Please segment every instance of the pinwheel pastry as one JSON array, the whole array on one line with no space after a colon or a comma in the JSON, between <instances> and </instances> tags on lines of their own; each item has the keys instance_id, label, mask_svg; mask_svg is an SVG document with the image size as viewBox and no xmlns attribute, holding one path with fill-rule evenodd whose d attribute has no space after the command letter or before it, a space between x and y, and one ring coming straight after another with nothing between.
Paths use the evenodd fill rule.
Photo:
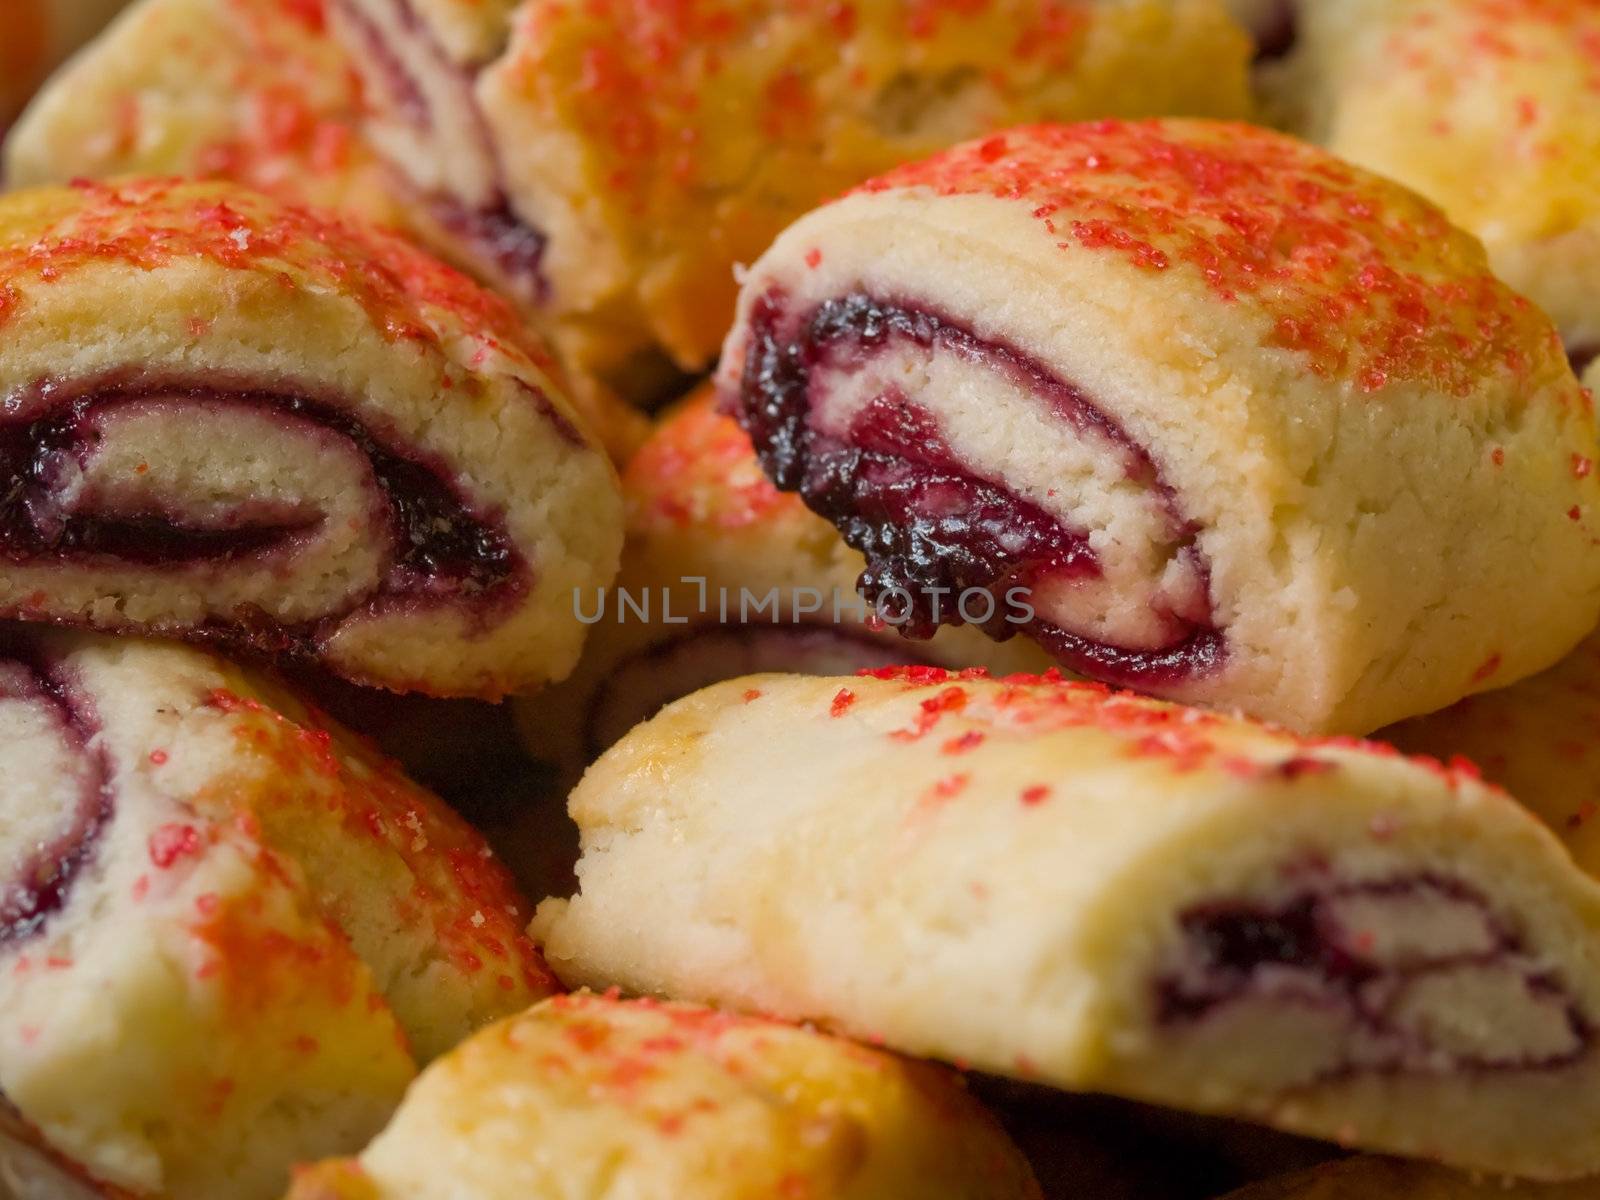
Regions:
<instances>
[{"instance_id":1,"label":"pinwheel pastry","mask_svg":"<svg viewBox=\"0 0 1600 1200\"><path fill-rule=\"evenodd\" d=\"M1598 1185L1594 1179L1564 1184L1518 1183L1501 1178L1470 1176L1422 1163L1363 1157L1330 1164L1289 1177L1268 1181L1228 1196L1225 1200L1593 1200Z\"/></svg>"},{"instance_id":2,"label":"pinwheel pastry","mask_svg":"<svg viewBox=\"0 0 1600 1200\"><path fill-rule=\"evenodd\" d=\"M1536 671L1558 659L1594 624L1600 593L1596 477L1575 465L1596 443L1594 416L1546 317L1491 276L1479 246L1416 196L1279 133L1199 120L1028 127L993 136L893 172L796 222L748 274L722 366L722 386L770 476L836 525L866 557L865 593L911 609L900 631L917 637L964 618L1003 638L1021 630L1075 671L1115 684L1273 719L1304 732L1364 732ZM985 622L951 606L931 612L933 590L995 593Z\"/></svg>"},{"instance_id":3,"label":"pinwheel pastry","mask_svg":"<svg viewBox=\"0 0 1600 1200\"><path fill-rule=\"evenodd\" d=\"M899 638L889 622L900 617L892 610L880 616L855 591L864 563L829 524L807 510L797 497L778 492L763 474L749 439L733 420L716 412L711 389L701 388L665 416L622 474L628 525L621 572L613 589L581 599L582 619L593 622L579 667L569 680L515 703L528 748L537 758L560 766L572 781L594 757L666 703L715 682L766 670L829 675L914 661L951 667L984 666L1000 672L1042 670L1052 665L1047 654L1023 640L998 645L972 629L949 628L916 647Z\"/></svg>"},{"instance_id":4,"label":"pinwheel pastry","mask_svg":"<svg viewBox=\"0 0 1600 1200\"><path fill-rule=\"evenodd\" d=\"M1600 877L1600 636L1592 636L1555 667L1514 686L1468 698L1442 712L1393 726L1377 735L1407 752L1448 758L1460 756L1476 764L1486 776L1532 810L1562 838L1580 866Z\"/></svg>"},{"instance_id":5,"label":"pinwheel pastry","mask_svg":"<svg viewBox=\"0 0 1600 1200\"><path fill-rule=\"evenodd\" d=\"M815 1200L1036 1200L1040 1194L1022 1158L991 1118L947 1071L769 1020L745 1018L689 1006L575 993L556 997L478 1034L425 1072L386 1131L356 1160L324 1164L299 1174L290 1200L521 1200L546 1196L573 1200L730 1200L763 1197Z\"/></svg>"},{"instance_id":6,"label":"pinwheel pastry","mask_svg":"<svg viewBox=\"0 0 1600 1200\"><path fill-rule=\"evenodd\" d=\"M360 98L358 83L341 47L326 31L321 0L140 0L127 15L72 61L34 101L4 146L6 180L17 187L135 174L170 174L234 180L291 200L332 205L375 222L398 223L402 212L380 159L365 144L359 132Z\"/></svg>"},{"instance_id":7,"label":"pinwheel pastry","mask_svg":"<svg viewBox=\"0 0 1600 1200\"><path fill-rule=\"evenodd\" d=\"M1239 116L1247 110L1248 41L1217 0L982 0L959 4L858 1L689 0L665 6L640 0L533 0L510 16L511 0L335 0L331 15L361 69L376 110L370 136L399 168L446 251L552 319L570 356L628 391L645 395L660 383L666 358L687 371L709 365L725 332L734 302L733 266L758 255L783 225L822 199L883 169L1002 124L1028 119L1179 112Z\"/></svg>"},{"instance_id":8,"label":"pinwheel pastry","mask_svg":"<svg viewBox=\"0 0 1600 1200\"><path fill-rule=\"evenodd\" d=\"M5 145L6 179L16 187L135 175L177 175L242 183L288 201L330 206L355 219L403 229L413 236L429 219L395 187L392 169L367 141L362 126L361 84L340 43L327 32L323 0L144 0L63 71L26 113ZM630 454L646 431L643 419L585 373L570 373L568 395L609 451L620 460Z\"/></svg>"},{"instance_id":9,"label":"pinwheel pastry","mask_svg":"<svg viewBox=\"0 0 1600 1200\"><path fill-rule=\"evenodd\" d=\"M504 872L472 829L376 755L280 691L190 647L80 633L10 631L0 658L0 729L9 759L0 813L0 1094L26 1138L80 1178L119 1196L246 1200L280 1194L295 1159L356 1150L387 1118L418 1066L481 1026L553 991L538 954L519 932L528 915Z\"/></svg>"},{"instance_id":10,"label":"pinwheel pastry","mask_svg":"<svg viewBox=\"0 0 1600 1200\"><path fill-rule=\"evenodd\" d=\"M4 11L4 36L0 38L0 133L9 124L52 69L99 30L122 8L126 0L6 0Z\"/></svg>"},{"instance_id":11,"label":"pinwheel pastry","mask_svg":"<svg viewBox=\"0 0 1600 1200\"><path fill-rule=\"evenodd\" d=\"M1273 77L1274 105L1293 126L1345 158L1396 179L1440 204L1455 222L1484 239L1496 272L1551 313L1580 363L1600 352L1600 120L1595 98L1600 87L1600 8L1590 0L1344 0L1336 4L1304 3L1295 53Z\"/></svg>"},{"instance_id":12,"label":"pinwheel pastry","mask_svg":"<svg viewBox=\"0 0 1600 1200\"><path fill-rule=\"evenodd\" d=\"M753 675L683 699L618 743L587 774L569 802L584 839L577 896L541 904L532 929L553 968L568 984L612 986L812 1021L895 1049L1072 1090L1099 1091L1483 1170L1561 1180L1600 1170L1600 971L1591 950L1600 931L1600 891L1533 816L1468 773L1351 739L1303 740L1271 727L1078 683L910 668L836 679Z\"/></svg>"},{"instance_id":13,"label":"pinwheel pastry","mask_svg":"<svg viewBox=\"0 0 1600 1200\"><path fill-rule=\"evenodd\" d=\"M571 594L610 580L622 537L615 475L553 385L541 352L506 305L398 240L223 185L139 182L17 193L0 202L0 475L0 615L218 641L272 655L314 659L340 675L393 689L494 696L566 673L584 637Z\"/></svg>"}]
</instances>

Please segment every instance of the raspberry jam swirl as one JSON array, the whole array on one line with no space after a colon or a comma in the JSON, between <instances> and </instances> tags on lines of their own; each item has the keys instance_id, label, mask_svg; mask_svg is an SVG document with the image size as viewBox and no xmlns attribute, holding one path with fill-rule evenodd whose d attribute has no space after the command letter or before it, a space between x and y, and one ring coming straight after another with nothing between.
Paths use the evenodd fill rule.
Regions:
<instances>
[{"instance_id":1,"label":"raspberry jam swirl","mask_svg":"<svg viewBox=\"0 0 1600 1200\"><path fill-rule=\"evenodd\" d=\"M1214 618L1209 593L1209 566L1154 459L1081 389L1011 345L985 338L936 309L859 293L828 300L810 312L793 312L781 291L771 291L754 304L736 411L770 477L832 523L868 559L860 590L881 610L904 610L903 634L926 639L942 624L974 623L999 640L1024 632L1073 670L1110 682L1153 688L1175 685L1221 667L1227 643ZM929 394L1001 388L1064 441L1060 479L1018 478L979 427L949 428L911 389ZM1142 545L1115 544L1101 536L1093 513L1141 539ZM1073 490L1102 492L1102 502L1073 507ZM994 597L993 607L969 601L979 591Z\"/></svg>"},{"instance_id":2,"label":"raspberry jam swirl","mask_svg":"<svg viewBox=\"0 0 1600 1200\"><path fill-rule=\"evenodd\" d=\"M78 576L137 587L160 611L103 613L89 605L77 613L79 624L143 624L274 653L313 652L337 622L357 612L430 603L466 607L486 621L526 591L531 572L496 514L479 513L458 491L449 468L357 419L343 405L276 386L253 387L234 381L107 379L70 386L48 382L7 398L0 438L0 559L16 568L48 568L64 579L54 596L15 596L5 615L74 619L63 603Z\"/></svg>"},{"instance_id":3,"label":"raspberry jam swirl","mask_svg":"<svg viewBox=\"0 0 1600 1200\"><path fill-rule=\"evenodd\" d=\"M0 829L0 951L30 940L67 902L75 880L92 860L101 833L114 809L109 767L103 750L94 744L99 725L93 707L67 672L56 664L31 656L14 656L12 650L0 643L0 723L28 754L27 770L14 775L9 786L18 802L9 804L4 827Z\"/></svg>"},{"instance_id":4,"label":"raspberry jam swirl","mask_svg":"<svg viewBox=\"0 0 1600 1200\"><path fill-rule=\"evenodd\" d=\"M352 53L374 102L373 142L434 225L484 274L491 276L524 303L539 303L548 297L548 283L543 270L546 235L523 220L510 203L498 152L473 89L481 63L454 60L409 0L330 0L332 26Z\"/></svg>"},{"instance_id":5,"label":"raspberry jam swirl","mask_svg":"<svg viewBox=\"0 0 1600 1200\"><path fill-rule=\"evenodd\" d=\"M1342 1052L1326 1054L1316 1068L1319 1080L1334 1080L1360 1072L1537 1071L1571 1067L1590 1052L1595 1030L1576 996L1478 889L1458 879L1419 872L1348 884L1322 878L1275 903L1221 899L1194 906L1181 914L1182 948L1156 984L1156 1017L1167 1028L1195 1028L1236 1008L1290 1007L1312 1012L1341 1031ZM1495 996L1500 1019L1494 1026L1464 1032L1452 1027L1448 1010L1467 996Z\"/></svg>"}]
</instances>

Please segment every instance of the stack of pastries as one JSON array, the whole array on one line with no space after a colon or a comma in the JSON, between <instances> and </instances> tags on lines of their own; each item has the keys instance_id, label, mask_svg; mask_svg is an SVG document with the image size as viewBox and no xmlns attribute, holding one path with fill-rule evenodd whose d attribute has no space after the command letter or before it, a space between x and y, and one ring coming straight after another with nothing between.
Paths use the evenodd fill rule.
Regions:
<instances>
[{"instance_id":1,"label":"stack of pastries","mask_svg":"<svg viewBox=\"0 0 1600 1200\"><path fill-rule=\"evenodd\" d=\"M37 0L0 12L5 137L0 252L0 1198L14 1200L1466 1200L1600 1197L1600 436L1590 384L1600 382L1600 0L137 0L125 6ZM50 58L126 8L45 83Z\"/></svg>"}]
</instances>

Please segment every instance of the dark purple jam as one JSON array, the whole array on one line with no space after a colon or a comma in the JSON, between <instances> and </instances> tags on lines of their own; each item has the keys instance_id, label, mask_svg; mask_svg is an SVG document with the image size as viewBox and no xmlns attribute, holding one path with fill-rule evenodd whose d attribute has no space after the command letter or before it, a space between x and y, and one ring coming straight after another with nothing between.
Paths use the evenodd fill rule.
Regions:
<instances>
[{"instance_id":1,"label":"dark purple jam","mask_svg":"<svg viewBox=\"0 0 1600 1200\"><path fill-rule=\"evenodd\" d=\"M61 513L51 497L60 472L73 462L87 463L101 434L94 419L121 404L170 403L181 421L185 405L236 405L279 412L287 420L310 424L348 441L368 461L381 489L394 537L395 558L381 591L383 597L414 595L479 596L518 586L524 567L502 526L472 512L438 466L395 452L347 412L331 404L290 393L246 387L224 387L144 380L79 386L70 394L51 382L6 402L6 411L25 414L0 423L0 559L22 564L44 559L86 562L114 561L150 565L227 561L282 550L321 521L320 514L243 507L226 528L185 524L181 513Z\"/></svg>"},{"instance_id":2,"label":"dark purple jam","mask_svg":"<svg viewBox=\"0 0 1600 1200\"><path fill-rule=\"evenodd\" d=\"M868 600L888 611L912 605L899 629L921 639L963 619L949 596L981 589L996 595L993 618L981 627L999 641L1023 630L1068 666L1108 682L1152 687L1179 682L1220 666L1226 648L1222 633L1182 621L1185 632L1174 644L1155 650L1129 649L1095 642L1040 620L1019 626L1003 600L1010 590L1101 574L1086 531L1072 529L998 482L976 476L957 459L915 397L890 388L861 411L845 439L817 430L810 421L813 371L864 363L899 340L980 362L1012 378L1078 431L1092 431L1119 453L1127 475L1150 488L1170 515L1180 553L1196 555L1193 530L1175 514L1175 502L1149 457L1077 388L1010 346L989 341L939 314L858 294L826 302L798 325L789 321L779 293L760 298L750 316L751 333L736 416L751 436L765 470L780 488L797 493L868 559L860 586Z\"/></svg>"},{"instance_id":3,"label":"dark purple jam","mask_svg":"<svg viewBox=\"0 0 1600 1200\"><path fill-rule=\"evenodd\" d=\"M0 698L47 707L64 743L82 764L79 801L59 834L16 863L10 864L11 878L0 883L0 947L16 944L36 934L65 904L74 881L92 858L101 832L114 810L109 768L103 750L90 747L99 723L57 670L43 663L26 663L10 658L0 661Z\"/></svg>"},{"instance_id":4,"label":"dark purple jam","mask_svg":"<svg viewBox=\"0 0 1600 1200\"><path fill-rule=\"evenodd\" d=\"M461 104L472 114L470 130L440 130L422 87L379 27L354 0L335 0L341 15L359 38L373 72L381 81L396 116L424 136L471 137L500 178L496 146L472 88L476 68L463 66L450 58L408 0L387 0L406 36L425 49L440 77L459 89ZM542 268L547 237L515 215L502 185L497 187L492 203L468 202L451 193L427 190L416 198L443 230L470 247L473 258L516 285L526 302L537 303L547 299L548 287ZM400 163L390 164L404 178L409 179Z\"/></svg>"},{"instance_id":5,"label":"dark purple jam","mask_svg":"<svg viewBox=\"0 0 1600 1200\"><path fill-rule=\"evenodd\" d=\"M355 0L332 0L340 19L346 22L359 40L366 59L373 71L382 81L393 109L408 124L419 131L426 132L433 130L433 114L423 91L381 30ZM406 28L423 36L421 22L407 0L389 0L399 19Z\"/></svg>"},{"instance_id":6,"label":"dark purple jam","mask_svg":"<svg viewBox=\"0 0 1600 1200\"><path fill-rule=\"evenodd\" d=\"M37 538L40 543L48 543L50 553L66 558L112 558L146 566L238 558L271 550L290 537L315 527L315 521L273 523L251 519L226 528L185 526L181 516L150 512L112 516L72 515L59 522L58 528ZM0 553L10 555L16 542L0 531Z\"/></svg>"},{"instance_id":7,"label":"dark purple jam","mask_svg":"<svg viewBox=\"0 0 1600 1200\"><path fill-rule=\"evenodd\" d=\"M931 417L898 392L881 396L861 413L851 429L851 443L816 461L824 469L807 476L808 503L830 514L848 542L869 559L861 584L868 597L909 596L913 602L903 629L909 637L930 638L944 621L934 615L933 597L982 588L1002 595L1011 587L1029 588L1049 578L1095 577L1100 570L1083 534L1066 529L1043 510L999 486L966 473L940 437ZM992 637L1009 637L1003 606L997 605L995 617L983 626Z\"/></svg>"},{"instance_id":8,"label":"dark purple jam","mask_svg":"<svg viewBox=\"0 0 1600 1200\"><path fill-rule=\"evenodd\" d=\"M1255 36L1257 62L1270 62L1280 60L1292 53L1298 43L1299 33L1299 9L1298 0L1276 0L1253 32Z\"/></svg>"},{"instance_id":9,"label":"dark purple jam","mask_svg":"<svg viewBox=\"0 0 1600 1200\"><path fill-rule=\"evenodd\" d=\"M1383 1052L1361 1067L1380 1070L1436 1062L1440 1052L1415 1030L1402 1027L1393 1015L1409 987L1463 968L1493 967L1515 972L1531 1001L1555 1007L1571 1031L1570 1050L1542 1057L1494 1058L1452 1055L1454 1069L1549 1069L1566 1065L1586 1054L1594 1035L1575 998L1526 950L1520 938L1494 913L1484 895L1460 882L1424 874L1368 883L1313 886L1276 905L1226 899L1195 906L1179 917L1184 937L1184 962L1156 982L1156 1017L1164 1024L1193 1024L1242 999L1278 996L1286 1003L1316 1005L1339 1012ZM1481 945L1436 948L1385 957L1370 932L1344 927L1338 905L1354 900L1379 901L1434 900L1471 914L1478 923Z\"/></svg>"},{"instance_id":10,"label":"dark purple jam","mask_svg":"<svg viewBox=\"0 0 1600 1200\"><path fill-rule=\"evenodd\" d=\"M548 299L548 283L541 269L547 240L542 232L522 222L503 197L491 208L473 208L450 196L433 195L426 199L427 207L442 228L471 246L475 257L501 275L519 285L531 303Z\"/></svg>"}]
</instances>

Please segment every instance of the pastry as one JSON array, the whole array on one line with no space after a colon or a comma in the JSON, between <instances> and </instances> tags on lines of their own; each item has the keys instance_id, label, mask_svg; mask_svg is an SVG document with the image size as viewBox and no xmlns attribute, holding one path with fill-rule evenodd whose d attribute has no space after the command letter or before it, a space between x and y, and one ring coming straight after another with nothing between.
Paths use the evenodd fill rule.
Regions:
<instances>
[{"instance_id":1,"label":"pastry","mask_svg":"<svg viewBox=\"0 0 1600 1200\"><path fill-rule=\"evenodd\" d=\"M561 766L571 782L594 757L665 704L715 682L756 672L775 671L829 675L914 661L949 667L984 666L997 671L1045 670L1050 658L1024 639L998 645L972 629L947 629L922 646L906 643L888 623L855 591L864 563L829 524L808 511L797 497L776 491L761 471L749 439L732 419L717 413L712 389L703 386L660 419L653 435L631 460L621 476L628 521L621 571L614 586L581 600L582 619L592 622L579 666L571 679L515 703L526 743L536 758Z\"/></svg>"},{"instance_id":2,"label":"pastry","mask_svg":"<svg viewBox=\"0 0 1600 1200\"><path fill-rule=\"evenodd\" d=\"M634 0L533 0L509 17L510 0L336 0L332 14L362 71L376 110L371 135L409 182L442 247L550 319L572 360L633 395L650 396L676 366L693 372L710 364L732 313L735 264L757 256L783 225L824 197L892 165L1001 124L1028 119L1175 112L1239 115L1247 111L1247 41L1216 0L995 0L933 5L905 0L773 4L770 0L691 0L666 6Z\"/></svg>"},{"instance_id":3,"label":"pastry","mask_svg":"<svg viewBox=\"0 0 1600 1200\"><path fill-rule=\"evenodd\" d=\"M1559 1180L1600 1171L1599 885L1582 873L1539 821L1469 773L1351 739L1303 740L1269 726L1067 681L909 668L834 679L765 675L723 683L677 703L621 741L588 772L569 802L583 838L578 895L541 904L531 931L568 985L609 986L806 1020L904 1052L1073 1090L1104 1092L1475 1169Z\"/></svg>"},{"instance_id":4,"label":"pastry","mask_svg":"<svg viewBox=\"0 0 1600 1200\"><path fill-rule=\"evenodd\" d=\"M1246 125L1182 120L1029 127L991 136L888 174L794 223L747 274L719 377L727 398L778 486L798 493L868 557L863 589L913 611L900 631L916 637L964 619L1001 638L1022 631L1075 671L1115 684L1275 720L1303 732L1365 732L1550 665L1595 624L1600 597L1596 477L1572 466L1596 444L1594 417L1546 317L1489 275L1480 247L1414 195L1290 138ZM934 587L974 599L932 613Z\"/></svg>"},{"instance_id":5,"label":"pastry","mask_svg":"<svg viewBox=\"0 0 1600 1200\"><path fill-rule=\"evenodd\" d=\"M342 37L369 99L366 135L393 168L395 181L407 190L406 203L416 210L412 218L451 253L526 305L536 305L542 293L543 234L519 221L509 206L495 144L474 95L474 83L485 66L506 47L516 0L327 0L332 29Z\"/></svg>"},{"instance_id":6,"label":"pastry","mask_svg":"<svg viewBox=\"0 0 1600 1200\"><path fill-rule=\"evenodd\" d=\"M1590 1179L1567 1184L1517 1183L1499 1178L1467 1175L1424 1164L1387 1159L1362 1157L1329 1164L1289 1177L1268 1181L1228 1196L1225 1200L1594 1200L1600 1181Z\"/></svg>"},{"instance_id":7,"label":"pastry","mask_svg":"<svg viewBox=\"0 0 1600 1200\"><path fill-rule=\"evenodd\" d=\"M357 79L340 45L326 32L322 0L139 0L120 21L74 59L35 100L6 141L4 163L8 184L23 187L126 175L183 175L236 181L294 201L334 206L369 220L397 224L403 211L391 192L386 170L359 133L361 102Z\"/></svg>"},{"instance_id":8,"label":"pastry","mask_svg":"<svg viewBox=\"0 0 1600 1200\"><path fill-rule=\"evenodd\" d=\"M32 105L4 146L6 178L16 187L135 175L180 175L242 183L285 200L334 207L348 217L403 229L413 236L433 219L397 187L393 169L367 140L360 80L340 43L328 34L324 0L144 0L72 62ZM606 447L619 460L630 454L645 431L643 419L587 374L568 372L568 397Z\"/></svg>"},{"instance_id":9,"label":"pastry","mask_svg":"<svg viewBox=\"0 0 1600 1200\"><path fill-rule=\"evenodd\" d=\"M703 1008L576 993L554 998L476 1035L425 1073L390 1126L358 1159L326 1163L299 1174L289 1200L525 1200L540 1196L572 1200L757 1200L1042 1200L1025 1162L988 1115L947 1071L776 1022L727 1015Z\"/></svg>"},{"instance_id":10,"label":"pastry","mask_svg":"<svg viewBox=\"0 0 1600 1200\"><path fill-rule=\"evenodd\" d=\"M584 637L571 594L606 583L614 572L623 522L614 474L553 384L541 351L506 305L397 239L227 186L144 181L16 193L0 201L1 395L0 616L212 640L280 657L314 659L344 677L397 690L492 697L566 674Z\"/></svg>"},{"instance_id":11,"label":"pastry","mask_svg":"<svg viewBox=\"0 0 1600 1200\"><path fill-rule=\"evenodd\" d=\"M0 730L9 759L0 817L0 1094L14 1115L11 1132L111 1196L246 1200L280 1194L295 1159L356 1150L388 1117L418 1067L479 1027L551 993L553 983L520 928L527 914L508 878L472 829L364 746L283 692L200 651L168 644L53 631L9 633L0 657Z\"/></svg>"},{"instance_id":12,"label":"pastry","mask_svg":"<svg viewBox=\"0 0 1600 1200\"><path fill-rule=\"evenodd\" d=\"M1580 364L1600 350L1600 155L1600 61L1593 50L1600 37L1600 8L1590 0L1345 0L1304 5L1295 53L1273 80L1274 105L1296 128L1353 162L1394 178L1441 205L1455 222L1484 239L1496 272L1551 313Z\"/></svg>"},{"instance_id":13,"label":"pastry","mask_svg":"<svg viewBox=\"0 0 1600 1200\"><path fill-rule=\"evenodd\" d=\"M1509 688L1473 696L1442 712L1389 727L1377 736L1410 753L1466 758L1535 813L1564 841L1580 866L1600 877L1600 633L1590 637L1554 668Z\"/></svg>"},{"instance_id":14,"label":"pastry","mask_svg":"<svg viewBox=\"0 0 1600 1200\"><path fill-rule=\"evenodd\" d=\"M47 75L78 46L90 38L122 9L125 0L7 0L4 16L4 36L0 38L0 133L6 128Z\"/></svg>"}]
</instances>

